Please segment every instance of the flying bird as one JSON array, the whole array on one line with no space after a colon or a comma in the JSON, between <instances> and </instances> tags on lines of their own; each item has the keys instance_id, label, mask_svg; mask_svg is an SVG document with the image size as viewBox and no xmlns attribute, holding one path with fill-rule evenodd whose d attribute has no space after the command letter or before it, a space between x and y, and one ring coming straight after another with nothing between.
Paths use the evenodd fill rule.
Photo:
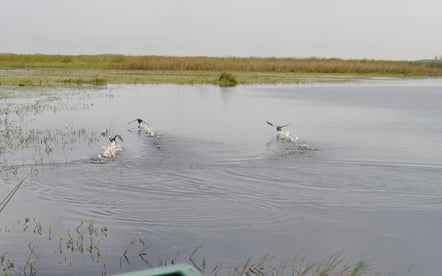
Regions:
<instances>
[{"instance_id":1,"label":"flying bird","mask_svg":"<svg viewBox=\"0 0 442 276\"><path fill-rule=\"evenodd\" d=\"M138 118L134 120L127 123L129 124L133 122L137 122L138 123L138 127L139 131L143 131L144 133L148 134L152 137L156 136L155 135L155 131L150 124L142 119Z\"/></svg>"},{"instance_id":2,"label":"flying bird","mask_svg":"<svg viewBox=\"0 0 442 276\"><path fill-rule=\"evenodd\" d=\"M141 124L143 123L147 125L150 125L145 121L142 119L138 118L134 120L127 123L129 124L136 121L138 124L138 128L141 128Z\"/></svg>"},{"instance_id":3,"label":"flying bird","mask_svg":"<svg viewBox=\"0 0 442 276\"><path fill-rule=\"evenodd\" d=\"M283 130L281 129L288 126L291 124L281 125L282 126L276 125L268 121L266 121L266 123L272 126L275 126L278 133L279 132Z\"/></svg>"},{"instance_id":4,"label":"flying bird","mask_svg":"<svg viewBox=\"0 0 442 276\"><path fill-rule=\"evenodd\" d=\"M123 141L123 139L120 135L116 134L118 135L113 136L115 137L109 136L108 137L111 143L114 142L116 142L117 137L119 139L121 140L119 141Z\"/></svg>"}]
</instances>

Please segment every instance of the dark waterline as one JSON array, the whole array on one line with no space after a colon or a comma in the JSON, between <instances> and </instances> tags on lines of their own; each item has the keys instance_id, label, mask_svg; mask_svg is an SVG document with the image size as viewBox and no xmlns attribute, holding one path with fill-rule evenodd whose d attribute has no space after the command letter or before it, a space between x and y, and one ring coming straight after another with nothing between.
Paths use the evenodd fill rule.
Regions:
<instances>
[{"instance_id":1,"label":"dark waterline","mask_svg":"<svg viewBox=\"0 0 442 276\"><path fill-rule=\"evenodd\" d=\"M102 132L106 128L123 136L122 151L113 162L93 162L108 142L104 136L97 144L76 144L73 151L68 150L56 155L57 166L39 166L40 173L32 178L33 183L23 186L2 214L2 223L7 224L20 218L35 217L57 229L74 229L83 220L109 225L109 236L103 243L108 274L147 267L145 263L138 261L121 265L121 256L129 241L141 233L147 241L154 243L152 257L164 255L170 246L189 253L204 241L200 254L212 260L227 263L242 263L250 256L276 255L283 260L305 256L314 262L326 259L336 252L341 252L350 263L362 259L373 260L374 269L384 274L394 272L403 275L411 266L411 273L417 275L435 275L439 272L438 259L442 242L441 225L442 189L440 185L442 166L442 80L392 81L394 80L363 83L283 86L255 86L224 89L212 86L116 86L72 96L79 103L94 103L89 108L74 111L44 112L25 122L23 127L62 128L69 124ZM42 257L36 264L44 275L63 273L74 275L85 271L101 273L102 267L78 258L69 266ZM27 256L29 239L20 234L0 233L6 240L5 251L17 252L17 256ZM294 143L277 140L275 129L265 124L266 120L281 124L291 123L288 130L301 139ZM157 140L138 132L136 123L127 124L138 116L150 122L160 136ZM41 251L53 252L55 247L41 240ZM17 181L13 179L3 181L2 194ZM65 91L50 91L62 98Z\"/></svg>"}]
</instances>

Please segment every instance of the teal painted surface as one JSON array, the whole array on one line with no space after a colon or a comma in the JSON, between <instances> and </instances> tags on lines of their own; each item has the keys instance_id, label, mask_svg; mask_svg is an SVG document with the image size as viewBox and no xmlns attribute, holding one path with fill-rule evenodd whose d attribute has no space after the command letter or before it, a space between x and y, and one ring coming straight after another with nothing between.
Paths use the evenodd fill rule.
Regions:
<instances>
[{"instance_id":1,"label":"teal painted surface","mask_svg":"<svg viewBox=\"0 0 442 276\"><path fill-rule=\"evenodd\" d=\"M145 270L134 271L115 275L113 276L202 276L202 274L196 269L192 266L185 264L180 264L176 265L156 268Z\"/></svg>"}]
</instances>

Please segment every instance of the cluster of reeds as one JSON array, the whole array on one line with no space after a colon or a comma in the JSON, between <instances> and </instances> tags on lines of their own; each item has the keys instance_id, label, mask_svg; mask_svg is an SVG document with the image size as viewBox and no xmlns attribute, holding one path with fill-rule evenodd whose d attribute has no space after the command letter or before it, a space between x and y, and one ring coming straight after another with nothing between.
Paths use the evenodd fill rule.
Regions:
<instances>
[{"instance_id":1,"label":"cluster of reeds","mask_svg":"<svg viewBox=\"0 0 442 276\"><path fill-rule=\"evenodd\" d=\"M5 69L92 69L119 69L119 65L123 62L124 56L106 56L102 55L92 56L77 56L55 55L16 55L12 54L10 55L0 55L0 68Z\"/></svg>"},{"instance_id":2,"label":"cluster of reeds","mask_svg":"<svg viewBox=\"0 0 442 276\"><path fill-rule=\"evenodd\" d=\"M257 72L291 73L352 74L385 74L408 75L442 76L442 62L436 61L431 62L421 61L393 61L364 59L360 60L346 60L334 58L281 58L269 57L265 58L253 57L184 57L162 56L114 56L110 55L82 56L36 55L0 55L0 68L7 69L59 69L106 70L131 70L180 71Z\"/></svg>"},{"instance_id":3,"label":"cluster of reeds","mask_svg":"<svg viewBox=\"0 0 442 276\"><path fill-rule=\"evenodd\" d=\"M429 62L393 61L359 60L326 59L318 58L307 58L303 59L289 58L235 58L231 57L227 58L193 57L147 57L128 57L121 66L121 69L150 70L169 70L192 71L222 71L245 72L264 72L287 73L310 73L359 74L387 74L410 75L423 75L438 76L442 75L442 68Z\"/></svg>"}]
</instances>

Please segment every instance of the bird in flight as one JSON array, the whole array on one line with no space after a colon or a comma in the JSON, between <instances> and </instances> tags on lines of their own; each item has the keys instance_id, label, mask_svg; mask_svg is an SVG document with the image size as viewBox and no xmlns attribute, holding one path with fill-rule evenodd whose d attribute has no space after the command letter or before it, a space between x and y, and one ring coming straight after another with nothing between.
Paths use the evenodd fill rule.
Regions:
<instances>
[{"instance_id":1,"label":"bird in flight","mask_svg":"<svg viewBox=\"0 0 442 276\"><path fill-rule=\"evenodd\" d=\"M118 135L113 136L115 137L110 136L108 137L111 143L114 142L116 142L117 137L119 139L121 140L119 141L123 141L123 140L121 136L117 134Z\"/></svg>"},{"instance_id":2,"label":"bird in flight","mask_svg":"<svg viewBox=\"0 0 442 276\"><path fill-rule=\"evenodd\" d=\"M149 125L147 122L142 119L138 118L134 120L127 123L129 124L136 121L138 124L138 128L141 128L141 124L144 123L145 125Z\"/></svg>"},{"instance_id":3,"label":"bird in flight","mask_svg":"<svg viewBox=\"0 0 442 276\"><path fill-rule=\"evenodd\" d=\"M278 133L279 132L283 130L281 129L288 126L291 124L281 125L276 125L268 121L266 121L266 123L272 126L275 126Z\"/></svg>"}]
</instances>

